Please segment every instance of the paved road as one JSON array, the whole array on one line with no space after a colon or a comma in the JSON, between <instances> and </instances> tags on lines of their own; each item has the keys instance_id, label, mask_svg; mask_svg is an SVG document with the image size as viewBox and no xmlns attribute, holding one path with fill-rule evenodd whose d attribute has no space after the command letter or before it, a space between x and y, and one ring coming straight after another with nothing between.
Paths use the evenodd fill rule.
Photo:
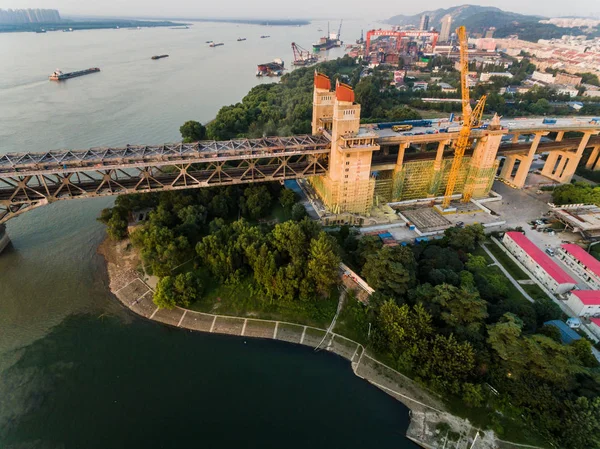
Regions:
<instances>
[{"instance_id":1,"label":"paved road","mask_svg":"<svg viewBox=\"0 0 600 449\"><path fill-rule=\"evenodd\" d=\"M487 248L485 244L480 245L488 255L500 269L503 273L509 280L525 298L532 303L536 302L534 300L521 286L510 274L503 266L495 257L491 251Z\"/></svg>"}]
</instances>

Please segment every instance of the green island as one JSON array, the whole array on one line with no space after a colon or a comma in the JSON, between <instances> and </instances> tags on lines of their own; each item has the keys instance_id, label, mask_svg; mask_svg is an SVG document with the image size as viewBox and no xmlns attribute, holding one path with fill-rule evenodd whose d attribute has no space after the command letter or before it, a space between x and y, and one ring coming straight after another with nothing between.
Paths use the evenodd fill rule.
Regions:
<instances>
[{"instance_id":1,"label":"green island","mask_svg":"<svg viewBox=\"0 0 600 449\"><path fill-rule=\"evenodd\" d=\"M348 291L333 331L363 345L372 357L410 378L424 389L441 396L449 411L466 418L481 429L492 431L501 439L544 447L592 448L600 445L600 369L586 338L563 346L556 329L543 323L563 316L561 310L534 285L527 290L536 301L530 302L510 283L480 245L494 249L480 225L449 228L441 239L414 245L384 246L377 236L362 236L351 227L324 228L308 218L300 199L292 189L271 183L117 197L114 208L104 210L99 219L107 225L108 236L139 255L141 262L137 269L158 278L152 301L161 309L179 307L217 314L277 320L327 329L335 314L340 296L339 264L340 260L360 274L375 291L364 304ZM184 141L310 132L313 69L299 69L283 77L280 83L255 86L239 104L223 107L207 126L190 120L180 128ZM378 88L385 79L384 72L361 78L363 68L347 57L319 65L319 71L353 84L367 120L413 118L420 115L402 93ZM147 220L128 228L131 215L143 210L149 211ZM524 275L509 260L506 264L520 280ZM449 433L442 425L438 431Z\"/></svg>"}]
</instances>

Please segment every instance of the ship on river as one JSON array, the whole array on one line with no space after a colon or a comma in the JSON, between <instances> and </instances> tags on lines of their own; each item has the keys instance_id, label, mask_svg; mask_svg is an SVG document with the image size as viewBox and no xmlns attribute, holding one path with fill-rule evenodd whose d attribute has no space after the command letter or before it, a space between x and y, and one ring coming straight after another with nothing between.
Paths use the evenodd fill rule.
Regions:
<instances>
[{"instance_id":1,"label":"ship on river","mask_svg":"<svg viewBox=\"0 0 600 449\"><path fill-rule=\"evenodd\" d=\"M329 25L328 28L328 32L327 36L322 37L319 41L313 44L313 51L316 52L325 51L335 47L339 47L344 43L340 39L341 32L342 22L340 22L340 26L337 34L329 32Z\"/></svg>"},{"instance_id":2,"label":"ship on river","mask_svg":"<svg viewBox=\"0 0 600 449\"><path fill-rule=\"evenodd\" d=\"M84 70L72 72L64 73L58 69L54 71L52 75L48 76L50 80L59 81L68 79L85 75L98 72L101 70L97 68L91 68Z\"/></svg>"},{"instance_id":3,"label":"ship on river","mask_svg":"<svg viewBox=\"0 0 600 449\"><path fill-rule=\"evenodd\" d=\"M152 60L156 60L169 57L169 55L168 54L165 54L161 55L156 55L151 57Z\"/></svg>"}]
</instances>

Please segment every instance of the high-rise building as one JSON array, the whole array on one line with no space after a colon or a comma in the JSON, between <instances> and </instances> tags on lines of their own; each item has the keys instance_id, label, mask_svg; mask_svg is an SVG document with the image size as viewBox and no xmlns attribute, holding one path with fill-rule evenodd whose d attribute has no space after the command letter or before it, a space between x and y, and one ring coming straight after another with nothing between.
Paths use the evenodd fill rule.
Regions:
<instances>
[{"instance_id":1,"label":"high-rise building","mask_svg":"<svg viewBox=\"0 0 600 449\"><path fill-rule=\"evenodd\" d=\"M429 26L429 22L430 18L429 15L423 14L421 17L419 29L422 30L428 30Z\"/></svg>"},{"instance_id":2,"label":"high-rise building","mask_svg":"<svg viewBox=\"0 0 600 449\"><path fill-rule=\"evenodd\" d=\"M441 24L440 41L443 42L448 42L451 34L452 21L452 17L451 15L447 15L442 18Z\"/></svg>"}]
</instances>

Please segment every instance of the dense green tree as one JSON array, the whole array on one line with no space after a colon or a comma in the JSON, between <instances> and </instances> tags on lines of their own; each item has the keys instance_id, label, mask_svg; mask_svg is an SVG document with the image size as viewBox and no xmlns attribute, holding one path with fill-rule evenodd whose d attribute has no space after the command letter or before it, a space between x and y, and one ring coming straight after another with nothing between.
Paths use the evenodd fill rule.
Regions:
<instances>
[{"instance_id":1,"label":"dense green tree","mask_svg":"<svg viewBox=\"0 0 600 449\"><path fill-rule=\"evenodd\" d=\"M146 267L152 273L159 276L165 276L170 275L172 270L177 266L189 258L191 254L191 247L186 237L182 236L177 236L172 229L150 223L134 231L131 237L132 241L137 247L141 248L141 255Z\"/></svg>"},{"instance_id":2,"label":"dense green tree","mask_svg":"<svg viewBox=\"0 0 600 449\"><path fill-rule=\"evenodd\" d=\"M187 272L173 276L166 276L161 278L158 283L153 298L154 303L160 308L172 309L176 306L188 307L194 301L198 300L202 292L202 286L197 276L191 272Z\"/></svg>"},{"instance_id":3,"label":"dense green tree","mask_svg":"<svg viewBox=\"0 0 600 449\"><path fill-rule=\"evenodd\" d=\"M334 238L321 231L318 238L311 240L307 271L308 279L314 283L315 288L318 293L324 296L328 294L332 286L338 282L338 275L340 259L337 253L336 243Z\"/></svg>"},{"instance_id":4,"label":"dense green tree","mask_svg":"<svg viewBox=\"0 0 600 449\"><path fill-rule=\"evenodd\" d=\"M475 249L476 245L485 240L485 235L483 226L479 224L470 225L463 228L455 227L449 228L444 232L445 238L449 246L458 250L471 251Z\"/></svg>"},{"instance_id":5,"label":"dense green tree","mask_svg":"<svg viewBox=\"0 0 600 449\"><path fill-rule=\"evenodd\" d=\"M200 141L206 139L206 128L200 123L196 121L186 121L180 128L180 132L184 142L188 143Z\"/></svg>"},{"instance_id":6,"label":"dense green tree","mask_svg":"<svg viewBox=\"0 0 600 449\"><path fill-rule=\"evenodd\" d=\"M281 190L279 198L280 203L285 210L291 213L293 207L296 203L296 195L293 190L285 188Z\"/></svg>"},{"instance_id":7,"label":"dense green tree","mask_svg":"<svg viewBox=\"0 0 600 449\"><path fill-rule=\"evenodd\" d=\"M403 246L397 246L395 247L384 247L374 254L369 255L363 268L362 272L366 280L370 286L384 294L392 296L404 296L407 292L415 283L415 261L414 256L410 248Z\"/></svg>"},{"instance_id":8,"label":"dense green tree","mask_svg":"<svg viewBox=\"0 0 600 449\"><path fill-rule=\"evenodd\" d=\"M292 219L296 221L300 221L304 219L308 215L306 210L304 206L300 203L297 203L292 206L291 213Z\"/></svg>"},{"instance_id":9,"label":"dense green tree","mask_svg":"<svg viewBox=\"0 0 600 449\"><path fill-rule=\"evenodd\" d=\"M256 219L265 215L270 210L272 203L272 198L266 186L261 185L259 186L253 186L249 187L244 190L244 200L242 203L242 213L252 219Z\"/></svg>"}]
</instances>

